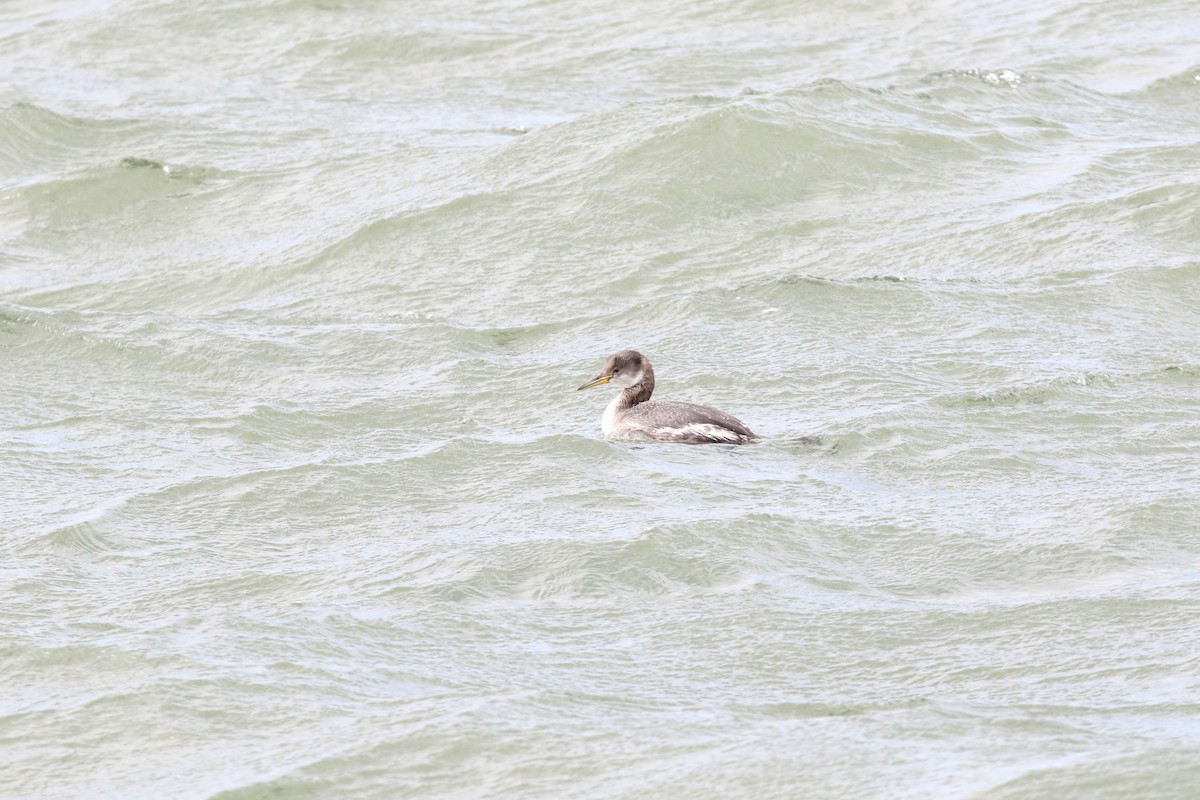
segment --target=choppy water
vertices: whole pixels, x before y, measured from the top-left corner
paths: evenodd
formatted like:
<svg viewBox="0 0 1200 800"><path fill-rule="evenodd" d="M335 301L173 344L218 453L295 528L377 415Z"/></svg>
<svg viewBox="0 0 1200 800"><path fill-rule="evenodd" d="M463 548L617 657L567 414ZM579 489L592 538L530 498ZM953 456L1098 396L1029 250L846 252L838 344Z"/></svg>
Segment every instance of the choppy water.
<svg viewBox="0 0 1200 800"><path fill-rule="evenodd" d="M829 3L623 4L493 2L192 4L147 2L6 3L0 15L0 495L0 795L16 798L328 798L1195 798L1200 792L1200 77L1192 2ZM744 448L628 445L599 436L605 390L575 394L609 352L626 346L653 358L661 396L712 403L733 412L766 438Z"/></svg>

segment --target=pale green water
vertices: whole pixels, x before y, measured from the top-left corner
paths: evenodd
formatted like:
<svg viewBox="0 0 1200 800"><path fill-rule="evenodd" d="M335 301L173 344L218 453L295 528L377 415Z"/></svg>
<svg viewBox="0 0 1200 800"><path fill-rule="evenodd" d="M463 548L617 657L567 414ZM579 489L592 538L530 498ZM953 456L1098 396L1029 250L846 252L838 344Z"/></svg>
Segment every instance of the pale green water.
<svg viewBox="0 0 1200 800"><path fill-rule="evenodd" d="M0 795L6 798L1033 798L1193 798L1200 795L1200 126L1200 14L1191 3L784 3L505 3L16 3L0 6L0 318L0 518ZM606 391L574 392L611 350L635 346L654 359L661 397L714 403L766 437L745 448L617 444L599 436Z"/></svg>

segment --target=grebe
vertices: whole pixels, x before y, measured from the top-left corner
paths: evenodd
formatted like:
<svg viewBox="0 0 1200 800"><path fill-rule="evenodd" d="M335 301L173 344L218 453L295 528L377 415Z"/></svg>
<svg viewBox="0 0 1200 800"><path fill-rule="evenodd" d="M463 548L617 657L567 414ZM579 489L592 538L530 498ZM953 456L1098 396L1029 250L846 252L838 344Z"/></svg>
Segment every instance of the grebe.
<svg viewBox="0 0 1200 800"><path fill-rule="evenodd" d="M602 431L606 436L625 439L691 443L720 443L745 444L757 437L747 426L733 416L708 406L683 402L650 400L655 384L654 372L649 360L635 350L623 350L608 357L599 376L579 387L576 391L610 383L620 386L623 390L607 407L602 418Z"/></svg>

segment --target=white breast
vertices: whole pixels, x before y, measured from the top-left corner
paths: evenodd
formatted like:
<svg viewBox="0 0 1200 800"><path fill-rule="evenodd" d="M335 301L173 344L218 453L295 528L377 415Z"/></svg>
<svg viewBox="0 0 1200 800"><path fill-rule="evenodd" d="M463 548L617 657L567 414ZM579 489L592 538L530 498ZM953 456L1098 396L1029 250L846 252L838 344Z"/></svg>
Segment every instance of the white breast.
<svg viewBox="0 0 1200 800"><path fill-rule="evenodd" d="M601 421L603 435L612 436L615 434L618 412L618 407L623 397L619 394L613 398L606 408Z"/></svg>

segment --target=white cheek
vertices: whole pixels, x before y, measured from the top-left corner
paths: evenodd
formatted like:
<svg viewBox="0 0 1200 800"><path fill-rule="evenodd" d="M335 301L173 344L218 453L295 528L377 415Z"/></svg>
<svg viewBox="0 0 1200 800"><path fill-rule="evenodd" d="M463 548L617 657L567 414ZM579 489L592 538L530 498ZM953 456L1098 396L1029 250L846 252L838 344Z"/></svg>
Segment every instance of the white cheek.
<svg viewBox="0 0 1200 800"><path fill-rule="evenodd" d="M632 377L625 373L615 374L612 379L612 382L624 388L629 388L640 383L644 376L644 370L640 370Z"/></svg>
<svg viewBox="0 0 1200 800"><path fill-rule="evenodd" d="M632 385L629 381L629 377L624 373L615 373L611 382L623 388L627 388Z"/></svg>

